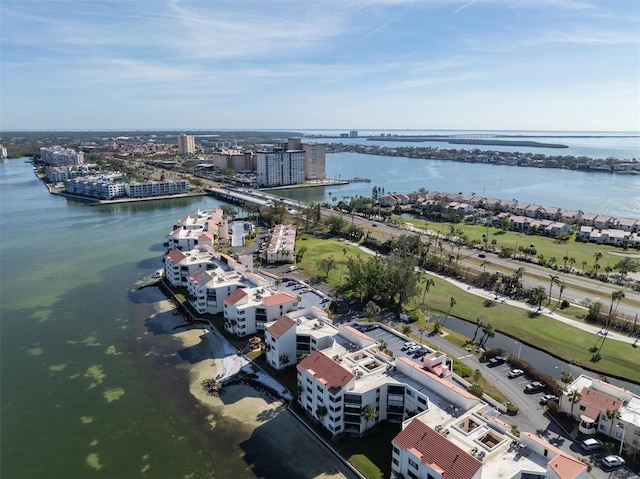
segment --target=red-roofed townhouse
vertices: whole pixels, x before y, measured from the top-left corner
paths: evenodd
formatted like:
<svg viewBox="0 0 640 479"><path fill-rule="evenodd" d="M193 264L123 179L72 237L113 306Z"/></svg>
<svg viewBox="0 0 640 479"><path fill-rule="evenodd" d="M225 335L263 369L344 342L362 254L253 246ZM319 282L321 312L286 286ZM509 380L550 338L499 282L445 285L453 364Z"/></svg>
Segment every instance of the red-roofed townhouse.
<svg viewBox="0 0 640 479"><path fill-rule="evenodd" d="M211 249L201 245L198 248L185 252L175 249L171 251L164 256L165 270L165 276L173 286L187 286L188 282L188 276L198 270L206 270L214 267L213 252Z"/></svg>
<svg viewBox="0 0 640 479"><path fill-rule="evenodd" d="M449 441L446 437L418 419L412 419L392 441L392 477L418 478L441 479L453 478L458 479L481 479L482 462L468 452Z"/></svg>
<svg viewBox="0 0 640 479"><path fill-rule="evenodd" d="M326 312L315 306L305 308L292 311L272 322L266 323L265 332L266 357L269 364L276 369L282 369L288 366L295 364L300 357L305 356L315 349L325 349L332 345L334 336L338 334L338 330L332 326Z"/></svg>
<svg viewBox="0 0 640 479"><path fill-rule="evenodd" d="M284 291L272 295L267 288L248 288L237 290L224 300L224 307L225 329L229 332L242 337L265 329L265 324L297 308L299 300ZM237 292L243 290L244 296Z"/></svg>
<svg viewBox="0 0 640 479"><path fill-rule="evenodd" d="M266 324L265 329L265 343L267 363L275 369L282 369L296 362L296 321L292 319L288 316L284 315L277 320Z"/></svg>
<svg viewBox="0 0 640 479"><path fill-rule="evenodd" d="M352 416L354 421L361 422L361 415L360 404L345 401L345 392L353 388L355 384L355 375L350 371L331 359L319 350L314 350L311 354L301 361L297 366L298 399L301 405L308 413L313 415L334 435L343 432L345 425L345 418Z"/></svg>

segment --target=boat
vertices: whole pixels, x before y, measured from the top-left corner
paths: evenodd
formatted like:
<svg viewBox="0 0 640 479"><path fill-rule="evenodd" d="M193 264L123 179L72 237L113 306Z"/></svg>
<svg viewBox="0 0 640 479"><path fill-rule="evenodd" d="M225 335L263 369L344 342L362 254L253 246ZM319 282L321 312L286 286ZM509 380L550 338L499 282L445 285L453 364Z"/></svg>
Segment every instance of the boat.
<svg viewBox="0 0 640 479"><path fill-rule="evenodd" d="M164 274L164 269L160 269L156 270L154 274L153 273L153 278L162 278Z"/></svg>

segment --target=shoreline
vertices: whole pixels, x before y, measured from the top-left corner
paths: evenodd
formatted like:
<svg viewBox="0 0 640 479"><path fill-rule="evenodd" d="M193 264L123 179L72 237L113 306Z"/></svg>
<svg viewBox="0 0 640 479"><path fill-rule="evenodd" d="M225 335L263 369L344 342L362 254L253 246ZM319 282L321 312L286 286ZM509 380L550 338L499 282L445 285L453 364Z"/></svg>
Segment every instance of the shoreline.
<svg viewBox="0 0 640 479"><path fill-rule="evenodd" d="M247 384L230 384L225 386L219 396L210 395L203 387L202 381L209 379L225 380L235 375L241 370L254 368L253 364L243 355L239 355L227 340L212 326L206 327L198 326L173 329L183 324L183 316L163 315L162 328L178 340L182 351L194 351L193 355L179 364L177 369L186 373L188 378L188 394L204 407L206 412L202 419L208 424L213 434L220 419L235 421L242 424L242 433L246 440L241 443L245 462L257 471L264 467L262 458L254 457L254 447L259 447L261 456L263 448L268 448L270 468L285 463L288 470L293 471L295 475L288 474L283 471L283 477L297 477L313 479L347 479L355 476L327 450L287 408L287 398L276 398ZM282 386L258 369L258 381L277 391L283 390ZM171 311L174 307L168 300L162 299L155 306L157 315ZM258 477L278 477L269 473Z"/></svg>

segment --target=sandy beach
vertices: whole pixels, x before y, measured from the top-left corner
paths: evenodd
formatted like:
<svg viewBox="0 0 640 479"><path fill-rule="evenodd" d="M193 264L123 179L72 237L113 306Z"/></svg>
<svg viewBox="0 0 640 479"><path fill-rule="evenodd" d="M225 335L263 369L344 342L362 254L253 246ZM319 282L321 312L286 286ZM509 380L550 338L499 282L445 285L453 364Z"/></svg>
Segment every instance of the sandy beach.
<svg viewBox="0 0 640 479"><path fill-rule="evenodd" d="M227 385L219 397L209 395L201 385L204 379L222 378L235 374L243 367L250 368L252 364L243 356L237 355L235 350L217 330L203 327L173 329L183 321L182 317L163 315L163 330L172 330L172 335L182 343L183 351L188 351L188 360L182 362L177 368L187 370L189 377L189 393L211 412L203 421L209 421L213 433L217 422L222 417L242 423L242 430L247 439L240 445L244 453L244 460L251 467L257 462L264 461L264 455L277 458L277 462L284 463L301 478L340 479L355 477L353 472L349 470L337 459L286 409L285 402L278 398L273 398L247 385ZM282 387L271 378L261 374L261 381L279 391ZM171 304L163 301L158 312L164 312Z"/></svg>

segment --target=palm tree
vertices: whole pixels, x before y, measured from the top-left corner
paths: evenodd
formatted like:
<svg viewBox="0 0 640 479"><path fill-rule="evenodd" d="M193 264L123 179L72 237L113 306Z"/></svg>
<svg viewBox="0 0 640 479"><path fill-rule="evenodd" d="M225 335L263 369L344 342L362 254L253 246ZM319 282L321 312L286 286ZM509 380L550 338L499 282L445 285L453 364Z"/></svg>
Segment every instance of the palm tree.
<svg viewBox="0 0 640 479"><path fill-rule="evenodd" d="M561 302L561 298L564 291L566 287L565 283L563 280L560 284L560 290L558 298L558 304L559 306Z"/></svg>
<svg viewBox="0 0 640 479"><path fill-rule="evenodd" d="M347 252L346 248L344 248L342 249L343 255L343 259L341 265L340 275L339 280L339 285L341 282L341 280L345 262L345 257Z"/></svg>
<svg viewBox="0 0 640 479"><path fill-rule="evenodd" d="M606 416L609 421L611 421L610 427L608 435L611 436L611 432L614 422L614 420L618 419L622 416L619 409L613 409L611 410L607 410L606 412Z"/></svg>
<svg viewBox="0 0 640 479"><path fill-rule="evenodd" d="M569 264L572 270L574 264L576 263L576 259L574 257L570 257L568 260Z"/></svg>
<svg viewBox="0 0 640 479"><path fill-rule="evenodd" d="M435 282L433 278L427 278L425 282L425 288L423 293L422 302L422 306L423 304L424 306L426 293L428 293L430 289L431 286L435 286Z"/></svg>
<svg viewBox="0 0 640 479"><path fill-rule="evenodd" d="M550 277L550 285L548 299L548 303L546 304L550 304L552 297L552 289L554 284L560 284L559 276L557 275L549 275Z"/></svg>
<svg viewBox="0 0 640 479"><path fill-rule="evenodd" d="M377 418L377 413L375 407L371 405L366 405L362 410L361 415L365 420L365 430L368 429L368 422Z"/></svg>
<svg viewBox="0 0 640 479"><path fill-rule="evenodd" d="M482 373L480 369L475 369L471 376L472 383L475 384L479 383L479 382L482 377Z"/></svg>
<svg viewBox="0 0 640 479"><path fill-rule="evenodd" d="M476 327L473 338L472 338L471 342L474 343L476 339L478 333L481 328L484 329L484 324L479 317L476 320Z"/></svg>
<svg viewBox="0 0 640 479"><path fill-rule="evenodd" d="M450 305L448 313L449 315L453 307L457 302L455 297L453 296L452 295L449 299L449 305Z"/></svg>
<svg viewBox="0 0 640 479"><path fill-rule="evenodd" d="M418 330L420 334L420 343L422 344L423 335L427 330L428 332L428 328L426 326L424 327L420 327Z"/></svg>
<svg viewBox="0 0 640 479"><path fill-rule="evenodd" d="M585 274L586 272L587 261L582 260L584 261L581 262L583 271Z"/></svg>
<svg viewBox="0 0 640 479"><path fill-rule="evenodd" d="M573 416L573 411L575 404L579 403L581 401L582 397L581 393L576 389L572 389L568 394L568 398L571 404L571 416Z"/></svg>
<svg viewBox="0 0 640 479"><path fill-rule="evenodd" d="M597 264L599 268L599 261L602 259L603 255L601 252L597 252L593 254L594 258L594 270L595 272L597 268L596 266Z"/></svg>

